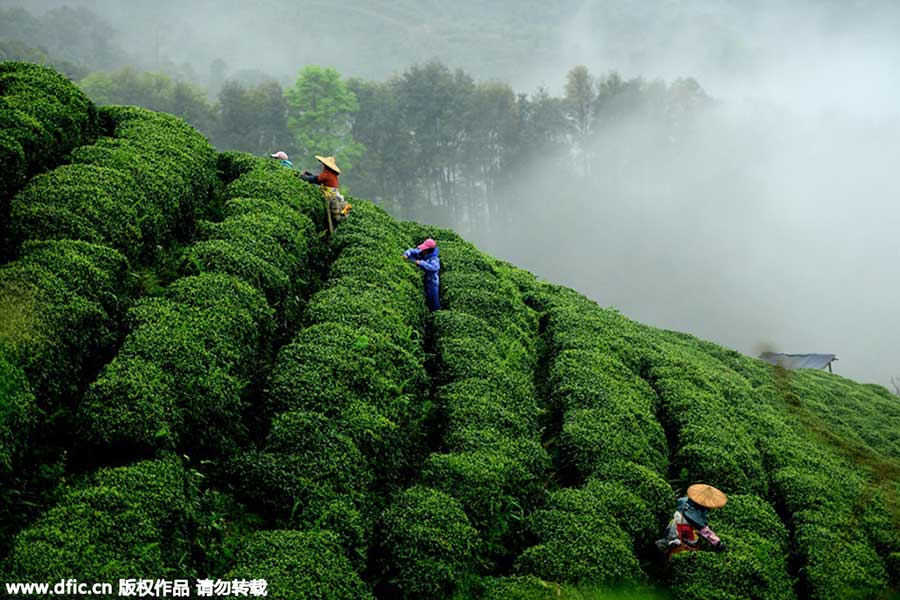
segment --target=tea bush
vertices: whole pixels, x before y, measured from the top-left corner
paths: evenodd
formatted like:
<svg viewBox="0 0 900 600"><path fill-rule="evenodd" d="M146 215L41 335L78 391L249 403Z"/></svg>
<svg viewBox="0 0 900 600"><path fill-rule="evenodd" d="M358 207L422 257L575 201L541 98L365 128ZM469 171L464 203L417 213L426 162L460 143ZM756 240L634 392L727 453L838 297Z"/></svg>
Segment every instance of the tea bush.
<svg viewBox="0 0 900 600"><path fill-rule="evenodd" d="M319 324L306 328L298 333L292 342L281 350L269 384L269 397L273 411L301 410L318 412L340 422L349 437L369 454L398 452L398 425L410 409L410 405L425 384L426 376L422 366L422 355L413 348L405 348L394 343L383 335L370 330L353 328L340 324Z"/></svg>
<svg viewBox="0 0 900 600"><path fill-rule="evenodd" d="M531 339L529 334L535 330L534 317L521 299L517 289L513 284L505 279L485 277L481 272L466 272L458 268L442 275L442 302L446 303L450 309L466 313L490 323L497 329L504 333L509 328L508 336L520 339ZM451 262L453 257L451 254L444 262Z"/></svg>
<svg viewBox="0 0 900 600"><path fill-rule="evenodd" d="M274 530L256 532L250 536L238 557L237 565L225 576L230 579L266 579L268 596L285 600L372 600L372 596L342 551L338 540L329 531L303 531Z"/></svg>
<svg viewBox="0 0 900 600"><path fill-rule="evenodd" d="M199 449L227 454L243 435L242 415L245 404L243 390L265 358L273 314L260 293L244 282L231 276L210 273L181 279L171 286L164 297L140 301L130 312L131 330L116 357L88 389L79 411L85 434L93 443L144 451L174 447L189 440L191 445Z"/></svg>
<svg viewBox="0 0 900 600"><path fill-rule="evenodd" d="M319 528L331 533L355 569L364 567L377 514L378 490L407 475L421 443L425 375L423 346L425 310L424 299L414 284L416 277L401 260L400 253L408 244L401 229L370 203L355 201L352 215L337 228L331 241L336 260L324 288L312 296L302 318L305 325L279 353L267 389L267 405L275 414L271 435L263 449L242 453L231 462L232 485L246 502L265 506L269 519L277 524L288 523L312 531ZM247 469L260 473L261 486L248 484L241 473ZM377 262L354 262L346 256L381 256ZM334 462L341 456L350 462Z"/></svg>
<svg viewBox="0 0 900 600"><path fill-rule="evenodd" d="M432 315L437 387L434 394L443 425L443 449L428 456L422 470L421 482L457 501L479 536L470 568L475 572L490 568L491 561L504 559L511 552L505 546L518 536L523 515L542 498L544 475L551 463L540 441L538 418L541 414L534 387L536 315L524 303L516 287L496 272L489 260L449 231L407 224L411 239L435 238L441 251L442 271L441 279L442 309ZM430 585L433 592L450 593L461 576L453 584L444 580L432 584L413 578L396 583L402 593L414 595ZM444 564L440 548L418 538L416 547L406 552L419 556L416 563ZM401 557L389 556L383 569L394 574L406 568ZM402 536L403 524L388 519L386 535L390 538Z"/></svg>
<svg viewBox="0 0 900 600"><path fill-rule="evenodd" d="M192 179L201 175L200 170L191 162L184 163L184 157L179 157L171 151L171 145L161 148L141 148L130 140L103 138L93 145L80 147L72 153L72 163L110 168L130 176L133 190L141 196L139 224L142 238L140 247L147 257L151 256L158 246L166 246L176 237L186 237L191 233L189 227L194 222L194 211L207 203L205 198L200 201L193 197Z"/></svg>
<svg viewBox="0 0 900 600"><path fill-rule="evenodd" d="M658 515L651 510L652 504L648 504L640 495L641 488L633 489L619 481L602 479L599 475L586 482L581 489L599 499L605 506L607 512L618 525L634 540L645 542L656 539L660 532ZM654 478L656 482L665 482L658 476Z"/></svg>
<svg viewBox="0 0 900 600"><path fill-rule="evenodd" d="M668 520L674 510L676 499L671 486L661 474L645 466L626 460L613 459L608 462L598 466L591 477L607 482L613 481L621 485L632 493L646 505L651 514L657 518L657 525L661 525Z"/></svg>
<svg viewBox="0 0 900 600"><path fill-rule="evenodd" d="M28 242L23 248L22 258L0 267L0 312L3 316L0 332L0 345L8 360L23 371L28 381L20 380L22 394L29 386L43 406L53 408L69 400L85 382L86 372L103 358L116 337L117 321L124 307L121 291L125 288L126 262L121 254L107 247L79 241L61 240L41 242Z"/></svg>
<svg viewBox="0 0 900 600"><path fill-rule="evenodd" d="M789 382L777 382L784 374L776 373L776 378L760 379L760 386L754 390L755 407L747 412L748 419L760 433L757 442L766 461L771 491L790 516L794 532L793 549L798 555L804 584L811 596L824 598L852 594L856 597L872 597L887 586L892 575L889 571L891 553L900 549L900 524L896 516L897 504L884 497L869 479L870 475L840 455L853 450L856 460L872 461L872 455L855 455L862 449L842 446L833 430L799 429L784 413L805 406L815 406L815 398L825 391L794 385L794 380L813 379L805 373L791 374ZM878 404L880 400L869 395L865 402ZM798 414L805 419L813 418L801 408ZM881 426L873 421L870 425L876 430ZM866 466L878 468L877 463Z"/></svg>
<svg viewBox="0 0 900 600"><path fill-rule="evenodd" d="M28 164L25 150L20 142L10 135L4 123L0 122L0 171L3 175L0 181L0 198L4 199L1 208L5 215L7 207L6 198L22 187L27 177L27 168Z"/></svg>
<svg viewBox="0 0 900 600"><path fill-rule="evenodd" d="M305 215L314 223L317 231L323 231L326 226L325 204L320 189L301 180L295 172L272 161L257 162L253 169L245 172L228 186L228 197L233 198L243 197L250 198L264 198L292 208Z"/></svg>
<svg viewBox="0 0 900 600"><path fill-rule="evenodd" d="M520 396L533 396L533 380L534 354L530 347L523 345L517 337L507 337L484 320L469 314L445 309L434 316L434 325L437 351L439 358L438 381L443 384L474 378L492 381L499 389L508 389Z"/></svg>
<svg viewBox="0 0 900 600"><path fill-rule="evenodd" d="M659 446L665 446L665 441L656 421L646 415L611 413L604 410L587 408L569 411L564 414L563 428L560 437L560 451L579 473L594 473L611 457L616 456L637 464L649 466L658 472L662 470L658 466L667 464L666 456L658 451Z"/></svg>
<svg viewBox="0 0 900 600"><path fill-rule="evenodd" d="M219 175L219 179L226 184L230 184L236 179L254 169L261 166L265 159L244 152L232 151L220 152L217 156L217 171Z"/></svg>
<svg viewBox="0 0 900 600"><path fill-rule="evenodd" d="M452 382L440 387L438 394L438 401L447 430L451 432L463 430L468 427L477 430L493 428L506 437L513 438L533 438L537 434L535 420L528 415L527 406L523 406L523 395L514 393L514 386L497 386L491 381L478 378L468 378Z"/></svg>
<svg viewBox="0 0 900 600"><path fill-rule="evenodd" d="M550 465L545 451L536 439L508 438L491 429L465 431L465 437L454 431L448 432L449 452L435 453L428 457L422 476L425 483L458 499L467 512L474 526L487 538L486 543L494 545L493 551L500 551L502 538L520 521L522 511L534 505L543 488L542 474Z"/></svg>
<svg viewBox="0 0 900 600"><path fill-rule="evenodd" d="M74 239L109 245L133 260L140 245L140 231L137 208L141 199L136 190L134 180L127 174L117 169L85 165L66 165L34 178L12 201L10 218L12 235L18 243L31 239Z"/></svg>
<svg viewBox="0 0 900 600"><path fill-rule="evenodd" d="M353 549L352 554L364 555L363 549L371 529L369 499L366 493L373 480L372 470L365 457L350 438L341 431L339 423L315 412L290 411L279 414L273 421L265 446L260 450L242 454L233 461L237 486L245 496L256 495L270 520L278 525L304 529L319 526L339 534L343 547Z"/></svg>
<svg viewBox="0 0 900 600"><path fill-rule="evenodd" d="M399 493L382 516L385 535L379 543L391 569L386 575L387 581L405 597L420 598L435 598L450 594L459 580L474 567L479 537L459 503L450 495L422 486L414 486Z"/></svg>
<svg viewBox="0 0 900 600"><path fill-rule="evenodd" d="M7 474L11 471L15 461L25 449L25 439L19 432L29 431L35 426L37 419L37 409L35 400L26 383L24 374L7 360L0 351L0 476Z"/></svg>
<svg viewBox="0 0 900 600"><path fill-rule="evenodd" d="M180 199L180 213L162 215L168 219L188 218L192 220L194 215L204 218L217 214L216 197L218 191L217 168L217 156L213 148L206 138L180 118L133 106L104 106L99 109L99 117L104 123L110 137L127 142L133 152L153 163L165 161L167 176L177 174L182 183L187 185L191 192ZM144 170L148 178L162 175L149 165ZM157 204L169 195L156 200Z"/></svg>
<svg viewBox="0 0 900 600"><path fill-rule="evenodd" d="M170 567L187 548L188 533L186 519L193 493L193 482L176 458L168 458L122 467L102 469L91 476L89 481L68 490L60 503L45 513L34 523L16 535L8 561L8 576L14 581L55 581L75 576L82 580L115 582L120 578L165 578L170 572Z"/></svg>
<svg viewBox="0 0 900 600"><path fill-rule="evenodd" d="M10 196L21 187L29 177L55 166L54 162L63 156L55 153L53 136L36 117L29 113L27 106L17 107L22 103L11 103L9 99L0 96L0 129L6 137L4 161L15 166L15 170L4 174L5 193ZM12 175L19 175L18 179Z"/></svg>
<svg viewBox="0 0 900 600"><path fill-rule="evenodd" d="M399 309L395 299L392 303L383 287L341 276L339 285L334 285L335 278L319 292L311 298L306 313L306 319L309 324L328 322L381 333L390 337L392 342L399 345L406 345L410 339L420 334L420 329L411 326L409 316ZM406 294L402 288L389 295L397 299L412 299L412 293Z"/></svg>
<svg viewBox="0 0 900 600"><path fill-rule="evenodd" d="M231 274L249 283L265 294L270 305L281 318L279 325L282 330L289 330L298 319L301 308L301 298L306 296L305 290L311 285L312 276L310 261L316 250L316 232L309 218L287 206L271 200L248 198L235 198L225 205L225 220L220 223L202 224L200 234L203 239L192 246L185 255L185 273L214 272Z"/></svg>
<svg viewBox="0 0 900 600"><path fill-rule="evenodd" d="M331 246L337 257L343 256L345 251L354 251L362 255L375 255L385 259L395 256L400 257L400 253L395 252L399 246L402 252L413 241L406 228L391 217L388 213L369 202L350 199L354 206L352 214L359 218L345 220L336 230L331 242ZM382 254L375 249L393 250L394 254ZM403 271L408 274L408 268Z"/></svg>
<svg viewBox="0 0 900 600"><path fill-rule="evenodd" d="M27 178L58 165L76 146L92 143L98 133L98 116L96 107L74 84L52 69L31 63L17 62L0 62L0 168L0 214L6 214L5 200L23 186Z"/></svg>
<svg viewBox="0 0 900 600"><path fill-rule="evenodd" d="M667 465L667 448L664 433L655 417L655 393L640 377L633 374L623 363L605 354L585 349L559 350L553 355L549 375L549 388L552 402L564 412L559 444L562 458L581 479L591 475L598 467L614 458L628 460L660 472L665 472ZM551 311L548 329L551 339L557 333L558 326Z"/></svg>
<svg viewBox="0 0 900 600"><path fill-rule="evenodd" d="M579 584L638 582L645 579L632 548L632 541L610 513L605 500L589 489L564 488L550 494L547 505L529 516L528 527L540 542L523 551L516 559L515 570L521 574L530 574L546 580Z"/></svg>

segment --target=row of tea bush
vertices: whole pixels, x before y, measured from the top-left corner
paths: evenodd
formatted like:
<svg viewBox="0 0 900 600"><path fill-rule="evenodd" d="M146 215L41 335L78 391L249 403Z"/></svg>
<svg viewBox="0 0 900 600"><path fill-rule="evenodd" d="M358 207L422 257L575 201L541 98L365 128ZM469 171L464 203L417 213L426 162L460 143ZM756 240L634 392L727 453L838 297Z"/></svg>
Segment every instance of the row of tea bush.
<svg viewBox="0 0 900 600"><path fill-rule="evenodd" d="M35 177L13 200L11 227L20 245L18 258L0 268L0 352L5 371L21 370L21 374L9 377L6 386L14 379L18 392L0 400L8 410L0 410L10 426L0 443L0 462L8 467L14 455L20 452L37 417L35 404L27 399L33 392L39 408L47 414L72 409L82 388L106 359L119 334L122 316L134 291L127 276L139 254L141 229L173 201L202 206L210 195L215 174L215 152L205 139L179 119L140 109L110 107L101 111L112 136L77 150L76 162ZM193 155L180 171L170 172L156 163L167 163L169 153L181 147L191 148ZM146 140L145 130L154 131L157 139L169 140L166 145L156 146ZM172 238L155 237L156 243L172 243ZM116 147L114 154L106 154L103 148ZM169 215L170 225L174 227L176 215Z"/></svg>
<svg viewBox="0 0 900 600"><path fill-rule="evenodd" d="M20 62L0 62L0 215L6 215L6 200L22 187L29 177L58 165L75 147L93 142L99 130L96 106L73 83L52 69L36 64Z"/></svg>
<svg viewBox="0 0 900 600"><path fill-rule="evenodd" d="M676 429L680 447L677 460L688 471L732 491L757 494L756 526L727 505L720 518L727 532L730 522L748 526L729 535L732 551L719 562L707 556L680 555L672 566L675 589L698 598L720 588L739 596L786 598L795 593L822 598L840 596L870 597L897 580L900 520L896 502L889 499L897 485L896 433L890 425L900 414L900 409L883 388L852 383L829 374L807 371L788 373L684 334L653 332L659 354L645 353L653 363L648 374L661 395L663 419ZM880 487L872 482L881 467L890 470ZM775 508L781 513L783 524L764 516ZM794 554L795 574L787 574L788 555ZM787 534L784 523L791 529L792 546L782 543ZM735 555L739 546L743 555L739 562ZM791 591L790 577L798 579Z"/></svg>
<svg viewBox="0 0 900 600"><path fill-rule="evenodd" d="M523 518L542 497L549 457L542 446L539 425L540 407L535 388L537 318L502 267L448 231L412 225L408 226L416 241L432 236L438 243L442 262L441 283L442 309L433 315L436 373L435 399L441 438L440 448L428 456L422 469L420 483L397 494L382 518L382 576L400 596L420 598L448 596L472 574L491 573L509 561L521 543Z"/></svg>
<svg viewBox="0 0 900 600"><path fill-rule="evenodd" d="M279 353L267 390L268 409L275 415L263 446L241 454L231 463L231 480L239 498L262 512L270 529L249 536L231 573L267 578L272 592L280 598L365 598L372 594L360 575L365 568L384 492L411 469L421 443L427 375L424 368L425 307L419 274L402 261L401 253L410 243L410 237L386 213L369 203L355 201L352 213L337 229L330 244L335 257L323 289L312 296L303 316L304 326Z"/></svg>
<svg viewBox="0 0 900 600"><path fill-rule="evenodd" d="M896 436L895 424L898 416L896 399L869 392L860 385L818 372L777 373L766 382L753 390L752 409L746 411L746 418L758 433L757 440L764 462L771 495L788 517L793 534L793 550L798 557L801 587L811 598L846 597L865 598L877 596L890 585L900 585L900 461L889 452L881 453L864 440ZM876 413L856 427L846 427L846 420L824 419L816 413L817 405L824 397L858 412L856 419L874 409ZM842 388L852 388L837 398L833 392Z"/></svg>
<svg viewBox="0 0 900 600"><path fill-rule="evenodd" d="M693 599L726 592L737 597L790 598L794 594L788 568L787 532L770 503L765 500L767 489L762 462L750 425L739 411L750 401L746 394L751 389L745 379L704 352L705 348L695 344L692 337L654 329L630 321L614 311L587 306L591 302L576 295L572 304L580 308L566 316L573 327L563 333L566 345L582 349L592 346L600 354L588 362L597 365L607 362L621 379L624 366L650 386L656 398L653 409L644 400L644 416L631 420L633 430L643 432L615 445L620 453L624 447L643 466L654 466L659 477L665 466L659 453L666 448L657 426L647 419L654 410L668 437L671 468L683 487L695 482L709 483L727 492L733 501L723 511L711 511L711 525L729 545L727 553L681 553L675 556L670 567L674 592ZM663 487L657 486L656 502L647 502L666 521L674 509L674 503L665 511ZM652 552L646 527L637 537L647 552ZM628 388L620 382L611 386L618 394ZM649 441L649 447L641 450L639 438ZM643 386L634 379L632 385Z"/></svg>
<svg viewBox="0 0 900 600"><path fill-rule="evenodd" d="M311 259L319 247L318 235L310 217L318 218L323 203L314 201L319 192L277 165L262 162L229 184L223 222L201 222L197 233L201 239L184 251L184 277L173 283L162 296L139 301L129 314L130 331L117 355L88 389L78 414L86 439L100 446L141 455L163 449L175 449L219 457L228 456L246 437L244 414L248 407L247 390L269 362L277 327L296 320L303 291L312 278Z"/></svg>
<svg viewBox="0 0 900 600"><path fill-rule="evenodd" d="M674 495L665 478L668 456L665 435L656 418L656 397L652 388L604 346L606 328L597 305L565 289L551 288L544 292L548 401L562 423L554 446L562 488L552 491L546 505L530 517L530 528L536 542L517 558L516 571L556 582L583 585L616 585L642 583L645 579L635 551L651 544L674 505Z"/></svg>
<svg viewBox="0 0 900 600"><path fill-rule="evenodd" d="M71 163L34 178L12 200L10 211L10 230L15 243L33 239L76 239L111 246L133 261L150 262L160 247L166 247L182 232L182 239L192 232L195 217L203 217L215 213L216 154L206 139L182 120L172 116L135 107L102 107L100 117L109 136L99 139L95 144L78 148L72 154Z"/></svg>
<svg viewBox="0 0 900 600"><path fill-rule="evenodd" d="M268 365L276 326L293 307L285 299L301 294L310 278L311 255L319 251L317 233L310 217L320 220L323 208L318 191L279 167L263 163L252 167L228 186L224 222L201 224L201 240L185 251L184 276L170 285L161 296L140 300L128 313L130 331L119 351L86 392L76 417L83 441L120 462L156 456L155 460L107 470L69 486L60 502L16 536L8 563L13 580L49 580L63 571L97 581L170 573L182 568L195 532L190 521L197 501L197 478L183 468L173 452L224 461L247 438L246 423L250 411L248 390ZM139 477L135 491L130 480ZM155 486L167 486L163 494Z"/></svg>
<svg viewBox="0 0 900 600"><path fill-rule="evenodd" d="M196 499L196 478L183 467L178 456L168 456L123 467L100 469L75 485L71 485L57 504L44 513L36 524L21 531L13 541L12 550L0 574L5 581L54 582L75 577L82 581L118 583L119 579L147 579L170 578L189 552L193 535L188 516ZM119 597L116 589L109 598Z"/></svg>

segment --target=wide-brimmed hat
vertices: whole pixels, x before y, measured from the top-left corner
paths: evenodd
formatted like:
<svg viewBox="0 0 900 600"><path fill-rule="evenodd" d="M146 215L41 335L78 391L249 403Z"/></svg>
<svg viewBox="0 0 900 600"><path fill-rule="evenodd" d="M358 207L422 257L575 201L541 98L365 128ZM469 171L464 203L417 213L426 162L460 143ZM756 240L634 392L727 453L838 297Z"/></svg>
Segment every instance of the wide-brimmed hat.
<svg viewBox="0 0 900 600"><path fill-rule="evenodd" d="M275 153L270 155L271 157L276 158L283 160L289 160L287 154L283 151L279 151Z"/></svg>
<svg viewBox="0 0 900 600"><path fill-rule="evenodd" d="M694 484L689 487L687 491L687 495L694 503L707 508L721 508L727 503L728 499L726 495L716 488L707 484Z"/></svg>
<svg viewBox="0 0 900 600"><path fill-rule="evenodd" d="M335 157L331 156L326 157L317 155L314 158L330 169L334 171L339 174L341 171L338 167L335 161Z"/></svg>
<svg viewBox="0 0 900 600"><path fill-rule="evenodd" d="M428 238L421 244L417 246L417 249L421 251L436 248L436 243L432 238Z"/></svg>

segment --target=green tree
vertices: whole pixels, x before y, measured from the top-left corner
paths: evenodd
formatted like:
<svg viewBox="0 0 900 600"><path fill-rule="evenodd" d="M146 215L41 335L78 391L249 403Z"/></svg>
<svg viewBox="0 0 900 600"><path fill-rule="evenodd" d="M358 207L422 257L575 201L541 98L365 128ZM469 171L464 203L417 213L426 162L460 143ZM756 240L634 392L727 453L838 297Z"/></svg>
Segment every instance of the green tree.
<svg viewBox="0 0 900 600"><path fill-rule="evenodd" d="M287 92L288 126L304 163L308 167L312 165L314 155L334 155L343 171L348 171L364 152L366 148L354 139L352 133L353 119L359 108L356 96L341 79L336 69L310 65L302 70L294 87Z"/></svg>
<svg viewBox="0 0 900 600"><path fill-rule="evenodd" d="M82 79L78 86L97 104L111 104L134 105L179 116L209 137L215 131L216 115L214 108L207 102L205 91L190 83L174 80L164 73L139 72L130 66L111 72L95 72Z"/></svg>
<svg viewBox="0 0 900 600"><path fill-rule="evenodd" d="M470 117L475 84L471 76L459 69L453 71L439 62L432 62L422 66L416 65L407 70L397 82L396 89L402 117L401 124L413 132L415 154L406 160L415 169L413 173L424 185L422 190L429 214L429 218L439 220L446 218L458 223L457 182L467 174L463 173L463 151L468 133L467 122Z"/></svg>
<svg viewBox="0 0 900 600"><path fill-rule="evenodd" d="M565 92L565 99L568 117L571 121L576 138L576 142L585 175L589 175L590 168L589 145L589 140L593 130L594 116L594 107L597 99L594 78L583 64L571 69L566 75Z"/></svg>
<svg viewBox="0 0 900 600"><path fill-rule="evenodd" d="M218 94L218 105L221 118L214 142L219 150L235 150L247 152L254 152L251 141L256 123L256 113L252 95L247 87L235 81L229 80L224 83Z"/></svg>
<svg viewBox="0 0 900 600"><path fill-rule="evenodd" d="M352 79L348 81L348 85L358 99L359 109L353 124L353 137L366 147L366 151L359 160L350 181L357 194L374 199L391 210L393 214L409 218L413 216L406 210L415 197L416 180L408 163L413 154L414 137L411 130L403 120L396 91L397 82L396 78L383 83Z"/></svg>
<svg viewBox="0 0 900 600"><path fill-rule="evenodd" d="M274 81L265 81L254 87L248 86L236 81L230 80L224 83L218 95L218 107L221 116L215 137L215 144L221 150L238 150L264 156L278 150L284 150L291 154L294 150L292 137L287 127L287 106L281 85Z"/></svg>
<svg viewBox="0 0 900 600"><path fill-rule="evenodd" d="M460 183L464 185L467 212L475 223L482 227L498 225L505 212L498 201L498 190L510 180L511 153L517 137L516 98L509 84L497 82L479 83L473 90L469 104L468 116L464 124L466 133L461 158L464 169L464 176Z"/></svg>
<svg viewBox="0 0 900 600"><path fill-rule="evenodd" d="M293 152L293 140L288 128L287 119L288 108L284 92L280 84L273 80L260 82L253 91L254 100L258 113L258 124L257 153L270 153L275 150L282 149Z"/></svg>

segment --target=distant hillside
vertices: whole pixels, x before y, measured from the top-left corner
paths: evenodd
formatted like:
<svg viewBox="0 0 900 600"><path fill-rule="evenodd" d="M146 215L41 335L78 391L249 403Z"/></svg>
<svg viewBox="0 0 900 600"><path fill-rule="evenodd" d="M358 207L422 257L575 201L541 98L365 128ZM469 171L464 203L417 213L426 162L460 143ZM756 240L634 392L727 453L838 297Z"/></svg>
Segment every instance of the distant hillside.
<svg viewBox="0 0 900 600"><path fill-rule="evenodd" d="M316 0L289 2L262 0L251 3L231 3L226 7L214 0L195 0L189 3L166 0L150 3L124 3L111 0L0 0L0 8L23 7L35 15L64 7L89 9L118 33L97 43L118 45L142 68L157 70L163 65L174 67L189 62L199 84L216 58L223 59L231 72L264 71L286 83L294 79L298 65L317 64L336 67L343 74L371 79L383 79L410 66L435 58L485 79L508 81L517 89L532 90L539 84L559 86L565 68L584 62L597 72L616 70L630 76L675 78L693 76L709 83L708 70L751 70L757 61L773 58L757 36L789 39L800 24L838 33L873 15L889 35L900 21L895 3L882 0L863 0L849 5L845 2L800 0L787 4L770 0L750 4L736 0L683 3L660 0L644 2L590 2L583 0L457 2L452 4L404 0L397 2L352 0L335 4ZM83 23L77 35L85 35L102 24ZM55 45L60 38L52 38L47 45Z"/></svg>
<svg viewBox="0 0 900 600"><path fill-rule="evenodd" d="M0 69L0 94L29 83L48 108L34 115L0 106L4 142L20 167L5 221L12 256L0 268L0 572L3 582L117 581L121 578L265 580L274 598L601 598L623 590L693 599L884 597L900 585L900 402L886 390L817 371L787 372L686 334L651 328L483 253L451 231L394 219L367 200L353 199L351 215L328 237L321 193L272 161L238 153L215 153L203 137L175 117L131 107L94 107L44 68L5 62ZM653 545L687 485L700 480L722 488L731 500L710 519L729 550L678 554L667 567ZM57 128L63 115L79 126L74 149L43 165L5 133L13 122L35 131ZM427 313L420 274L400 252L432 236L440 247L442 311Z"/></svg>

